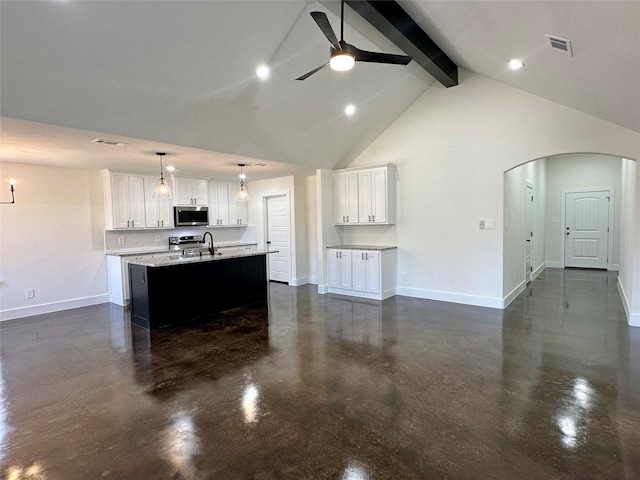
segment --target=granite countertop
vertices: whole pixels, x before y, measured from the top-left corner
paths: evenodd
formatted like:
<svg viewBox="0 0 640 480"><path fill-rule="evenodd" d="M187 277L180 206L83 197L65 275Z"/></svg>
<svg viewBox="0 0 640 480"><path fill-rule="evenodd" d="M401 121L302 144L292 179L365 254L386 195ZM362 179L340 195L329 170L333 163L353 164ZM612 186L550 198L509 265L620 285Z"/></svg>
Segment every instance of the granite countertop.
<svg viewBox="0 0 640 480"><path fill-rule="evenodd" d="M104 252L106 255L123 256L136 256L141 255L164 254L178 254L180 250L170 250L166 247L162 249L158 247L136 247L138 248L113 250ZM239 247L244 247L257 246L257 243L222 242L214 242L214 248Z"/></svg>
<svg viewBox="0 0 640 480"><path fill-rule="evenodd" d="M354 250L368 250L379 251L392 249L396 249L398 246L382 246L360 245L337 245L333 246L328 246L327 249L331 249Z"/></svg>
<svg viewBox="0 0 640 480"><path fill-rule="evenodd" d="M212 255L208 254L198 255L182 255L177 252L173 255L165 255L158 257L150 256L130 261L127 263L151 267L155 267L175 265L190 263L197 263L215 261L236 258L264 255L272 253L276 253L279 251L249 250L237 250L239 251L221 252Z"/></svg>

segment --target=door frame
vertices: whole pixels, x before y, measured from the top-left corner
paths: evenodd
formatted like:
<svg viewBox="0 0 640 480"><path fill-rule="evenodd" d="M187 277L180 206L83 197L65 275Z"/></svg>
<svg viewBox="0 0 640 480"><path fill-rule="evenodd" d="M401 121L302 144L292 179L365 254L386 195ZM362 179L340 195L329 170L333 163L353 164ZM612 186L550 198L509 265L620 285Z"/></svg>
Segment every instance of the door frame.
<svg viewBox="0 0 640 480"><path fill-rule="evenodd" d="M524 277L525 285L527 285L533 281L534 277L534 270L527 272L526 245L527 236L526 219L526 203L527 187L531 188L532 192L532 195L535 199L535 189L533 184L529 181L525 181L525 186L524 190L525 200L524 223L525 228L524 237L524 246L525 250L524 259ZM531 231L535 233L535 208L532 200L532 208ZM533 267L534 249L533 244L535 243L532 236L531 247L531 268Z"/></svg>
<svg viewBox="0 0 640 480"><path fill-rule="evenodd" d="M563 189L561 203L561 243L560 262L563 268L565 268L565 252L566 208L566 194L593 192L598 191L608 191L610 199L608 207L608 233L607 264L607 271L612 270L613 262L613 252L614 216L615 210L614 206L615 202L615 188L612 186L607 186L603 187L587 187Z"/></svg>
<svg viewBox="0 0 640 480"><path fill-rule="evenodd" d="M288 211L289 225L288 224L289 232L289 254L288 258L289 266L289 274L288 285L295 286L292 282L293 276L293 267L292 263L293 255L293 237L291 199L291 196L289 192L283 193L276 193L269 195L262 196L263 208L262 210L263 214L263 242L265 250L269 251L270 245L268 242L269 234L269 213L268 202L269 198L280 197L286 197ZM269 260L267 257L267 277L270 282Z"/></svg>

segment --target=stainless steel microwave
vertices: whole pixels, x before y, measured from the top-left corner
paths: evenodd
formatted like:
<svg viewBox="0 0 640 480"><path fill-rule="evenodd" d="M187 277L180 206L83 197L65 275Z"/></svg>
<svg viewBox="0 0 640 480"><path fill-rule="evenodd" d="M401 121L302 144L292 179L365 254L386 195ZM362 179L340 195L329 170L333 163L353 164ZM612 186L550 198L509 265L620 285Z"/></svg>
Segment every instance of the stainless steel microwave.
<svg viewBox="0 0 640 480"><path fill-rule="evenodd" d="M204 206L174 206L174 216L175 226L205 226L209 224L208 217L208 207Z"/></svg>

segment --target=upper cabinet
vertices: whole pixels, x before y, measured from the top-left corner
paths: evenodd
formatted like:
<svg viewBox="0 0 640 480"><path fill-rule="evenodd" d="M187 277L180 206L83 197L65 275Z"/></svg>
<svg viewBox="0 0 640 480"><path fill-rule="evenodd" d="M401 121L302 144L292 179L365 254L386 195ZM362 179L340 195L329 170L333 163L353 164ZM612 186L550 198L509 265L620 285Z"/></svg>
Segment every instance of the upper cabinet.
<svg viewBox="0 0 640 480"><path fill-rule="evenodd" d="M173 228L174 224L173 217L173 200L165 197L156 199L153 195L158 181L158 177L144 177L145 211L145 226L149 228Z"/></svg>
<svg viewBox="0 0 640 480"><path fill-rule="evenodd" d="M382 166L335 171L333 175L334 197L334 224L339 225L390 224L395 224L396 184L396 166L390 164Z"/></svg>
<svg viewBox="0 0 640 480"><path fill-rule="evenodd" d="M199 179L179 178L175 178L175 192L174 197L176 205L195 205L206 206L208 205L207 192L208 188L206 180Z"/></svg>
<svg viewBox="0 0 640 480"><path fill-rule="evenodd" d="M105 199L106 220L105 225L107 229L122 229L145 228L145 207L144 176L120 174L113 174L108 171L104 171Z"/></svg>
<svg viewBox="0 0 640 480"><path fill-rule="evenodd" d="M247 202L238 202L236 199L236 193L237 185L217 182L209 182L209 221L211 226L236 226L248 224L248 207Z"/></svg>

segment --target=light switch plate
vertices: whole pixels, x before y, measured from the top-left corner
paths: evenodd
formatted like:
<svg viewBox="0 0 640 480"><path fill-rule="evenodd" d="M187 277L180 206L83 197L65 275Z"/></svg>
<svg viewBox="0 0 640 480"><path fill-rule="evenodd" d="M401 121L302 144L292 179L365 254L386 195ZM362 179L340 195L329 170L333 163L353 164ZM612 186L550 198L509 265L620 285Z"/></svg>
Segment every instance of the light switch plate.
<svg viewBox="0 0 640 480"><path fill-rule="evenodd" d="M485 228L488 229L495 229L495 219L486 219L485 222Z"/></svg>

